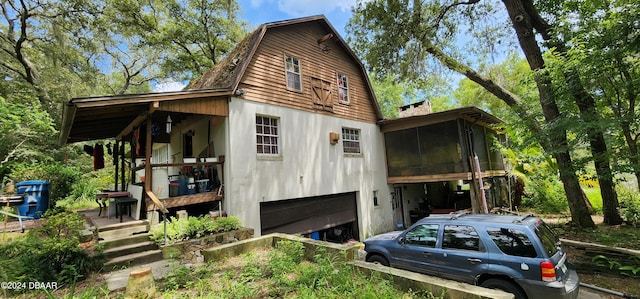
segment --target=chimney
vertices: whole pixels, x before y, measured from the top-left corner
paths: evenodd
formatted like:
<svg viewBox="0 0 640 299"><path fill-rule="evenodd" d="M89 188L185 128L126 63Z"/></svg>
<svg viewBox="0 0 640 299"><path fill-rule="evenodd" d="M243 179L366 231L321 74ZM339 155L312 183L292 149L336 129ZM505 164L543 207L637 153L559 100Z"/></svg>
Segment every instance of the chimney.
<svg viewBox="0 0 640 299"><path fill-rule="evenodd" d="M403 106L399 107L399 118L413 116L430 114L432 111L431 103L427 99L422 101L413 103Z"/></svg>

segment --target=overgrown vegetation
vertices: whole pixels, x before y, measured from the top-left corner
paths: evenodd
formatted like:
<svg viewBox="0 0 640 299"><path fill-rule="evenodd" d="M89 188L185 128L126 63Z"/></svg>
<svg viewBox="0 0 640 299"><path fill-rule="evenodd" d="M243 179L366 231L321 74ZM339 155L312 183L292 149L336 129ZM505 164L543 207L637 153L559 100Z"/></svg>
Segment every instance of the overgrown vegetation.
<svg viewBox="0 0 640 299"><path fill-rule="evenodd" d="M163 298L312 298L439 298L426 291L411 291L405 292L394 287L393 282L383 278L378 274L364 274L352 266L326 253L324 249L319 249L312 262L304 260L304 246L301 242L287 241L280 241L272 251L255 251L233 258L208 265L205 270L196 270L181 268L174 269L173 275L160 286L163 290Z"/></svg>
<svg viewBox="0 0 640 299"><path fill-rule="evenodd" d="M169 221L166 226L167 236L167 244L175 243L194 238L199 238L209 234L231 231L240 228L240 221L236 216L223 217L219 217L213 220L207 215L197 217L187 217L187 219L178 219L175 217L170 217ZM159 244L164 243L164 226L162 223L153 227L150 232L150 239Z"/></svg>
<svg viewBox="0 0 640 299"><path fill-rule="evenodd" d="M635 227L640 227L640 194L628 189L618 188L618 192L620 201L621 214L627 224L631 225Z"/></svg>
<svg viewBox="0 0 640 299"><path fill-rule="evenodd" d="M628 276L637 277L640 272L640 257L635 256L631 258L628 262L618 260L618 259L610 257L603 255L597 255L592 258L592 260L596 266L607 267L611 270L619 271L620 275Z"/></svg>
<svg viewBox="0 0 640 299"><path fill-rule="evenodd" d="M0 244L0 281L25 282L57 282L61 286L74 283L83 279L89 274L100 269L104 262L104 257L99 247L91 243L81 243L81 232L84 227L84 218L76 212L62 212L57 214L46 214L47 221L43 223L42 227L31 229L24 237L14 239L6 243ZM8 290L3 288L2 292L24 292L28 289Z"/></svg>

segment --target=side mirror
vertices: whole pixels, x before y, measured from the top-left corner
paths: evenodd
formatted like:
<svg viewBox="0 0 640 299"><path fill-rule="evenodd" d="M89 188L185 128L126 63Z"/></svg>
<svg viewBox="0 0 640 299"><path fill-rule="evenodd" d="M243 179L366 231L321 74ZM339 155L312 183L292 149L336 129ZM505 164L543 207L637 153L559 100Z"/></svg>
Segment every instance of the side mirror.
<svg viewBox="0 0 640 299"><path fill-rule="evenodd" d="M406 240L405 239L404 237L400 237L398 240L398 243L404 245Z"/></svg>

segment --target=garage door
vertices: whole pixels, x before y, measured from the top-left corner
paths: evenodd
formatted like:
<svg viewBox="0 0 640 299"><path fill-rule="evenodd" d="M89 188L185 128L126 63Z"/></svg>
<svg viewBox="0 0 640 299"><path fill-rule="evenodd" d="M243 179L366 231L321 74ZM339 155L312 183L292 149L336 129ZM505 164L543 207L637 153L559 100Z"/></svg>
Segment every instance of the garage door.
<svg viewBox="0 0 640 299"><path fill-rule="evenodd" d="M263 235L274 232L289 233L299 233L303 234L317 231L347 223L355 222L357 228L357 219L356 196L354 192L317 197L313 197L269 202L264 202L260 204L261 216L261 229Z"/></svg>

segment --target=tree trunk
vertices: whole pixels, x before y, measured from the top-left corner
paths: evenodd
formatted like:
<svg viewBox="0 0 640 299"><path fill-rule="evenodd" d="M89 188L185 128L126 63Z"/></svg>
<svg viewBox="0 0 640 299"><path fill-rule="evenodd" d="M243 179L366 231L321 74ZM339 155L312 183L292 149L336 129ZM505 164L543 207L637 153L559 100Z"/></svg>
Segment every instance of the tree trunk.
<svg viewBox="0 0 640 299"><path fill-rule="evenodd" d="M534 34L531 16L527 12L522 2L517 0L503 0L519 40L520 45L531 68L535 73L535 79L539 93L540 101L545 119L548 125L549 143L555 149L551 152L558 164L560 178L563 183L573 221L581 227L594 227L595 225L589 214L586 203L571 161L565 130L557 125L557 121L560 115L559 110L554 98L552 85L549 76L546 72L543 57Z"/></svg>
<svg viewBox="0 0 640 299"><path fill-rule="evenodd" d="M601 120L596 110L596 105L595 100L586 90L578 74L574 69L570 68L563 71L563 72L572 96L579 109L581 117L586 125L585 129L589 139L592 157L594 161L602 198L604 211L604 222L608 224L622 224L622 219L617 211L619 206L609 159L607 146L604 137L603 131L600 127ZM549 43L549 48L556 48L557 52L564 54L567 52L565 43L558 39L553 37L552 32L552 28L540 15L535 8L533 1L529 0L522 0L524 9L531 19L532 27L536 29L542 36L545 41Z"/></svg>
<svg viewBox="0 0 640 299"><path fill-rule="evenodd" d="M575 100L579 109L582 118L587 126L587 135L589 139L591 151L600 187L603 205L604 223L612 225L617 225L623 222L618 210L619 204L611 170L607 147L602 130L590 125L591 124L598 126L601 120L595 109L595 100L585 92L579 78L570 70L570 74L568 80L570 81L569 85L573 87Z"/></svg>

